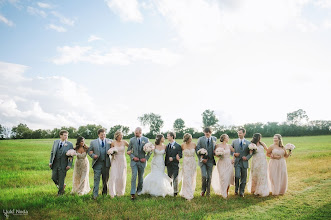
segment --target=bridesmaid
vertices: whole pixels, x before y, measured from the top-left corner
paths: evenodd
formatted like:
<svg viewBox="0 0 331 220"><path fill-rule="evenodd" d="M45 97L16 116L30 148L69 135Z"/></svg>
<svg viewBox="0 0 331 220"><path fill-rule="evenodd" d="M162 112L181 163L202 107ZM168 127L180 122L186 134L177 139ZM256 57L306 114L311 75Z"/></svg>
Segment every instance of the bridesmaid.
<svg viewBox="0 0 331 220"><path fill-rule="evenodd" d="M114 140L111 144L112 149L113 148L117 148L118 152L115 155L111 156L110 154L111 160L111 166L109 182L108 181L109 189L109 193L112 198L114 198L114 196L120 196L124 195L125 191L126 182L127 170L127 165L125 155L125 146L128 147L128 142L124 140L123 139L123 135L121 131L117 131L114 135Z"/></svg>
<svg viewBox="0 0 331 220"><path fill-rule="evenodd" d="M252 138L251 143L255 144L257 147L257 149L252 158L250 173L248 185L247 187L249 192L263 197L268 196L270 191L269 189L268 178L268 164L266 158L266 156L264 150L268 151L267 150L267 145L266 147L265 143L261 142L262 135L259 133L255 133ZM253 154L252 150L250 153Z"/></svg>
<svg viewBox="0 0 331 220"><path fill-rule="evenodd" d="M89 161L86 156L87 156L87 153L88 147L85 143L85 141L84 137L78 137L77 140L75 148L77 154L77 158L74 165L73 178L73 187L71 192L72 194L76 193L79 195L84 195L88 193L91 189L90 190L89 179Z"/></svg>
<svg viewBox="0 0 331 220"><path fill-rule="evenodd" d="M215 150L218 148L223 148L225 152L223 156L219 159L213 171L212 177L212 183L211 183L215 193L222 196L223 198L227 198L230 185L234 185L234 168L233 163L235 162L230 159L230 151L234 152L235 151L233 147L231 145L227 144L229 140L229 136L226 134L222 134L220 138L221 143L216 145Z"/></svg>
<svg viewBox="0 0 331 220"><path fill-rule="evenodd" d="M188 200L194 199L193 198L196 185L196 174L197 176L196 168L197 166L195 158L195 152L196 144L192 142L192 138L191 134L186 133L183 138L183 144L181 145L183 154L184 155L182 173L182 187L179 195L183 197Z"/></svg>
<svg viewBox="0 0 331 220"><path fill-rule="evenodd" d="M271 189L272 195L284 195L287 189L288 181L287 168L285 158L288 158L291 153L288 154L284 148L282 138L280 134L275 134L273 138L273 144L268 148L267 152L267 156L270 157L269 166L268 165L269 180L271 185Z"/></svg>

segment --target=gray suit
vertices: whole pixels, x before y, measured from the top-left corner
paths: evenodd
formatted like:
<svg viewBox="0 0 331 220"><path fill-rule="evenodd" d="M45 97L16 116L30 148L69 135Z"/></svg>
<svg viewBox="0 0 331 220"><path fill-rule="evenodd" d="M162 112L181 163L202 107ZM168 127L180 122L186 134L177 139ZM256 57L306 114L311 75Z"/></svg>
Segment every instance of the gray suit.
<svg viewBox="0 0 331 220"><path fill-rule="evenodd" d="M150 141L147 138L143 136L140 139L140 146L137 140L137 137L132 137L130 140L129 144L128 151L131 151L130 157L131 159L130 165L132 170L131 185L131 190L130 194L133 195L137 192L140 193L142 189L143 185L143 180L144 170L146 166L148 160L150 156L150 153L146 154L143 150L143 146ZM140 162L141 161L135 162L132 158L137 157L140 159L145 158L146 160L145 164ZM137 173L138 175L138 185L136 190L136 183Z"/></svg>
<svg viewBox="0 0 331 220"><path fill-rule="evenodd" d="M235 157L235 165L234 163L235 171L235 192L238 193L239 186L240 188L239 192L241 196L242 195L244 194L247 178L247 170L249 166L248 164L248 160L253 156L249 154L249 150L248 146L250 143L249 141L245 140L241 147L240 143L238 138L232 142L231 146L235 149L235 153L240 153L240 157ZM246 157L248 157L246 161L241 158L245 156ZM240 186L239 184L239 180L241 179Z"/></svg>
<svg viewBox="0 0 331 220"><path fill-rule="evenodd" d="M198 155L199 163L199 165L201 169L202 183L202 191L204 194L207 190L207 195L210 195L210 187L212 175L213 166L216 165L214 157L214 152L216 144L216 137L212 136L208 146L208 139L204 136L199 138L197 143L196 152L197 154L197 151L203 148L207 150L208 154L207 156L203 156L203 159L208 159L206 164L200 161L202 156Z"/></svg>
<svg viewBox="0 0 331 220"><path fill-rule="evenodd" d="M107 138L103 139L105 143L103 148L101 144L100 143L99 138L92 141L91 142L88 151L89 156L93 159L92 166L92 167L94 171L94 181L93 196L96 197L98 196L99 187L100 181L100 177L102 174L103 189L102 194L107 194L107 185L109 177L109 170L111 165L109 156L107 152L110 148L110 143L109 143L111 140ZM97 159L94 159L94 155L98 155ZM90 151L94 151L91 154Z"/></svg>
<svg viewBox="0 0 331 220"><path fill-rule="evenodd" d="M60 140L55 140L53 144L52 151L51 149L50 161L52 172L52 179L59 189L57 194L63 194L64 192L64 182L66 175L67 171L66 168L67 166L71 167L73 162L68 160L68 156L66 154L69 149L73 149L73 144L67 140L60 150Z"/></svg>

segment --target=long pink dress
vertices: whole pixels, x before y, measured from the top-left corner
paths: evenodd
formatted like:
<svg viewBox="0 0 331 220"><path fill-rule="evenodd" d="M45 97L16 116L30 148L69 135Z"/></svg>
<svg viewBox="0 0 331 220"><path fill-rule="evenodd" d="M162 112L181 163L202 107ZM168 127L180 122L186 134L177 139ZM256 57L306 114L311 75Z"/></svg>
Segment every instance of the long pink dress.
<svg viewBox="0 0 331 220"><path fill-rule="evenodd" d="M251 165L249 180L247 188L248 188L248 192L264 197L269 195L270 189L269 191L268 174L268 165L266 157L263 146L258 144L256 152L253 154Z"/></svg>
<svg viewBox="0 0 331 220"><path fill-rule="evenodd" d="M109 190L109 194L111 197L124 195L125 191L127 172L127 165L125 155L125 146L121 146L117 147L116 145L116 147L118 151L119 152L112 156L110 156L111 160L111 165L110 176L108 184Z"/></svg>
<svg viewBox="0 0 331 220"><path fill-rule="evenodd" d="M281 158L279 159L270 159L268 169L269 178L270 182L272 195L283 195L287 191L288 179L286 162L284 157L285 151L282 149L273 149L271 154L281 156Z"/></svg>
<svg viewBox="0 0 331 220"><path fill-rule="evenodd" d="M234 185L234 166L231 161L230 156L230 149L228 146L225 150L225 154L218 161L213 171L211 184L215 194L220 195L224 198L227 198L227 188L231 185L229 184Z"/></svg>

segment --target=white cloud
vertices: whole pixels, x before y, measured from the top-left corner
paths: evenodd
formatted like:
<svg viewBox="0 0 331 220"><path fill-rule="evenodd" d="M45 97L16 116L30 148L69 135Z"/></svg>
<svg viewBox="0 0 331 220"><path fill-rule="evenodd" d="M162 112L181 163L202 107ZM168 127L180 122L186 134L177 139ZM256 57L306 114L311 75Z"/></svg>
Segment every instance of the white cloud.
<svg viewBox="0 0 331 220"><path fill-rule="evenodd" d="M47 29L51 29L56 31L59 32L66 32L67 31L64 27L55 25L54 24L50 24L46 26Z"/></svg>
<svg viewBox="0 0 331 220"><path fill-rule="evenodd" d="M91 35L88 40L88 42L99 41L97 40L101 40L103 39L99 37L94 35Z"/></svg>
<svg viewBox="0 0 331 220"><path fill-rule="evenodd" d="M64 24L69 26L73 26L75 22L74 20L66 17L59 13L55 11L50 12L56 17L59 18L60 22Z"/></svg>
<svg viewBox="0 0 331 220"><path fill-rule="evenodd" d="M9 26L13 26L14 24L12 21L7 19L7 18L0 14L0 22L2 22L7 25Z"/></svg>
<svg viewBox="0 0 331 220"><path fill-rule="evenodd" d="M144 61L151 62L157 64L170 65L174 65L181 58L180 55L174 53L165 48L155 50L147 48L126 48L122 49L118 48L111 48L109 52L103 52L96 50L91 47L86 47L76 46L72 47L68 46L58 47L57 50L60 55L52 60L54 63L59 65L63 64L83 62L102 65L104 64L123 65L127 65L134 62L139 61Z"/></svg>
<svg viewBox="0 0 331 220"><path fill-rule="evenodd" d="M108 7L116 14L118 14L123 21L129 21L138 22L142 22L143 18L143 17L139 9L139 5L137 0L105 0L105 3L106 1Z"/></svg>
<svg viewBox="0 0 331 220"><path fill-rule="evenodd" d="M331 8L331 0L316 0L318 1L314 1L314 3L315 5L320 7L323 8Z"/></svg>
<svg viewBox="0 0 331 220"><path fill-rule="evenodd" d="M43 10L42 10L29 6L27 8L27 12L31 14L32 15L38 15L45 18L46 17L47 17L46 11L45 13Z"/></svg>
<svg viewBox="0 0 331 220"><path fill-rule="evenodd" d="M97 109L89 93L85 87L67 78L58 76L42 77L30 78L24 76L24 72L28 67L16 64L0 62L0 75L1 79L0 86L0 121L8 126L16 125L19 123L26 123L29 127L34 129L41 128L51 128L63 126L77 126L89 123L94 123L101 124L103 119L107 120L112 111L107 111L108 115L101 119L96 116L104 113Z"/></svg>
<svg viewBox="0 0 331 220"><path fill-rule="evenodd" d="M49 9L53 8L53 6L47 3L42 2L38 2L37 5L41 8Z"/></svg>

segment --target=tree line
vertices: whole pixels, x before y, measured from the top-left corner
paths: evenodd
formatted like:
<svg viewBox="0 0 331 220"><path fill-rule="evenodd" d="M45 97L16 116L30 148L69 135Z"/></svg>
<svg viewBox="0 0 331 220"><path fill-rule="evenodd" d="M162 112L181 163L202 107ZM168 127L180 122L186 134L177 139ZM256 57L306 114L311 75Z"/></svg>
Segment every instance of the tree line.
<svg viewBox="0 0 331 220"><path fill-rule="evenodd" d="M323 120L318 120L310 121L305 111L301 109L293 112L287 113L287 120L281 123L277 122L258 123L248 123L241 126L237 126L233 125L229 126L225 126L220 124L218 119L213 110L207 109L202 114L202 121L203 127L211 127L213 130L213 134L217 137L224 133L228 134L231 139L237 137L237 128L244 127L247 133L246 137L250 137L255 133L260 133L265 137L270 137L277 133L282 134L282 136L302 136L325 135L331 135L331 121ZM76 128L74 127L65 127L50 129L42 129L32 130L25 124L21 123L18 125L11 128L0 125L0 139L35 139L58 138L60 130L66 130L69 132L70 138L76 138L82 136L88 139L93 139L97 137L97 129L104 127L100 125L90 124ZM149 132L144 134L147 138L155 138L156 134L162 134L166 135L167 132L161 132L164 122L160 115L153 113L148 113L138 117L138 120L142 126L145 126L149 128ZM173 122L173 131L175 131L178 138L182 138L185 133L190 133L195 138L203 136L203 132L191 127L186 127L184 119L178 118ZM107 138L113 138L116 131L121 130L126 139L133 137L134 133L128 126L120 125L116 125L107 130Z"/></svg>

